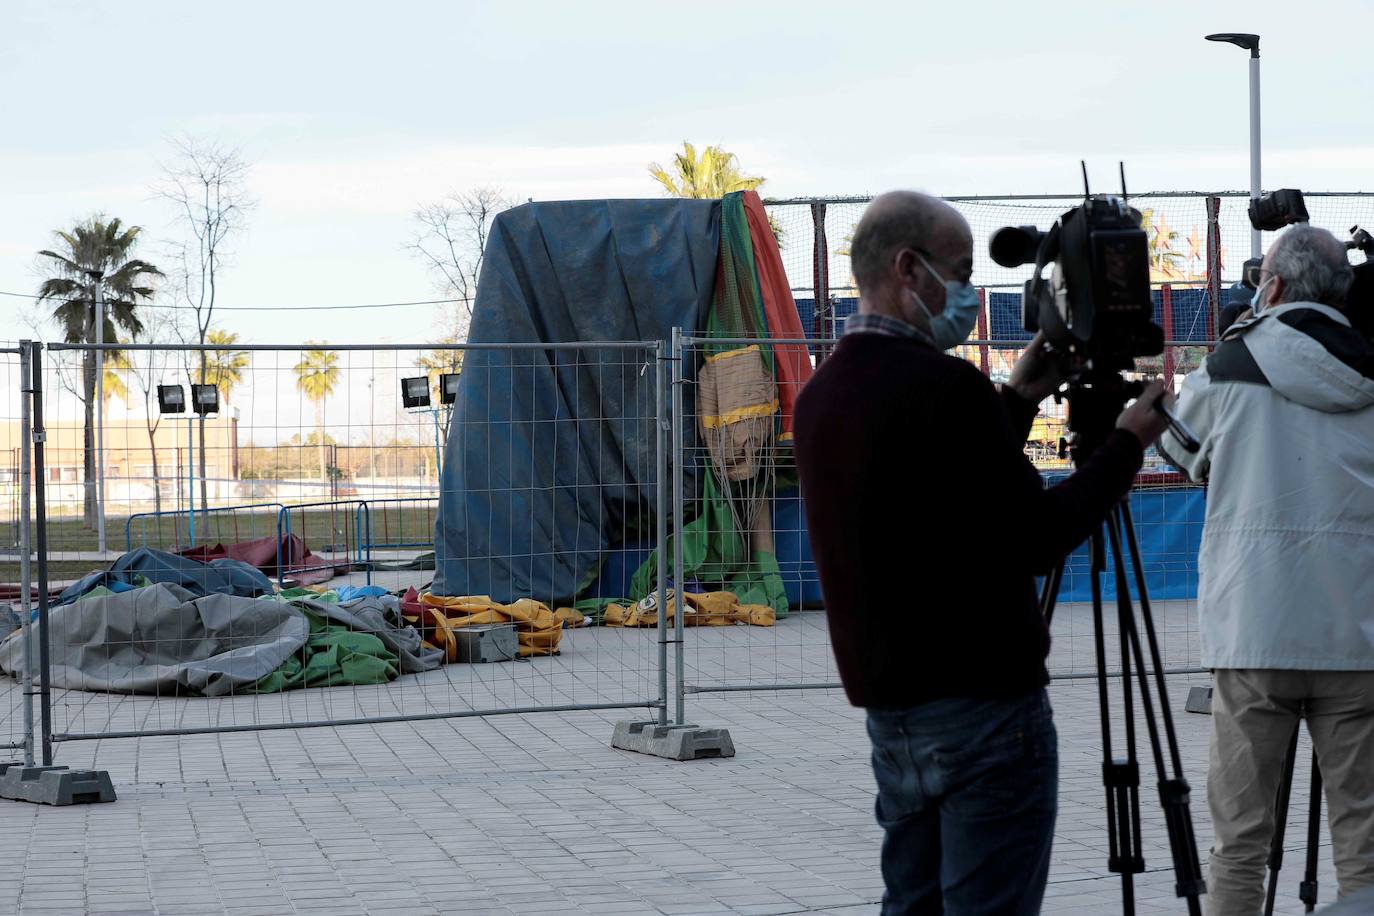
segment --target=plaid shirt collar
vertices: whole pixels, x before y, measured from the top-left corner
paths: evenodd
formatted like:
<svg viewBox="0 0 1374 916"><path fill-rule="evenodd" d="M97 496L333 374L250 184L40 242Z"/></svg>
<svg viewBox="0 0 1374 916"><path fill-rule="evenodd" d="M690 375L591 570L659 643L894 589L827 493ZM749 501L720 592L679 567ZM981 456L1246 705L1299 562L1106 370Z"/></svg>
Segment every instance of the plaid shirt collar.
<svg viewBox="0 0 1374 916"><path fill-rule="evenodd" d="M871 333L885 336L915 339L933 345L933 339L922 330L907 322L890 316L873 313L854 314L846 319L843 333L846 335L860 333Z"/></svg>

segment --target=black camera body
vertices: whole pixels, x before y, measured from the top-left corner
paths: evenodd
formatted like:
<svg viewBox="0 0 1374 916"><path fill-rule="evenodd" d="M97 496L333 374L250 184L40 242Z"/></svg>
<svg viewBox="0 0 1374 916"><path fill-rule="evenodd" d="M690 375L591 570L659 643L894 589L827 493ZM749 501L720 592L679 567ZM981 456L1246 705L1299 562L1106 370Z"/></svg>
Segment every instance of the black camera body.
<svg viewBox="0 0 1374 916"><path fill-rule="evenodd" d="M1021 320L1026 331L1043 333L1069 378L1088 369L1114 372L1132 369L1135 358L1163 353L1163 329L1153 321L1148 240L1139 212L1129 207L1121 197L1095 194L1064 214L1047 232L1032 226L1002 228L992 235L989 252L996 263L1009 268L1033 262L1036 271L1025 284ZM1052 265L1050 276L1044 276L1046 266Z"/></svg>
<svg viewBox="0 0 1374 916"><path fill-rule="evenodd" d="M1262 231L1275 231L1291 224L1308 222L1309 218L1302 192L1296 189L1280 189L1256 198L1251 198L1248 209L1248 216L1253 228Z"/></svg>
<svg viewBox="0 0 1374 916"><path fill-rule="evenodd" d="M1353 327L1369 340L1374 342L1374 235L1357 225L1350 228L1351 239L1345 243L1346 249L1362 251L1366 262L1353 266L1354 280L1347 294L1345 312ZM1288 188L1273 191L1251 200L1248 210L1249 219L1253 228L1262 231L1274 231L1290 225L1310 222L1302 190Z"/></svg>

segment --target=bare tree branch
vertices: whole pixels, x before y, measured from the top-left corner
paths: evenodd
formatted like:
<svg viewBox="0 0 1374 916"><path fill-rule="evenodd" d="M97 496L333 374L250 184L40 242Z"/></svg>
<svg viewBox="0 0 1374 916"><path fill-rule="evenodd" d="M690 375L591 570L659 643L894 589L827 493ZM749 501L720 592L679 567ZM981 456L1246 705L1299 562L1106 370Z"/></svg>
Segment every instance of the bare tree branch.
<svg viewBox="0 0 1374 916"><path fill-rule="evenodd" d="M413 215L419 226L413 242L407 247L430 271L439 290L446 296L458 300L452 307L444 310L441 323L445 339L461 340L466 338L486 246L495 216L513 204L500 188L483 186L464 192L454 192L437 202L419 207Z"/></svg>
<svg viewBox="0 0 1374 916"><path fill-rule="evenodd" d="M183 233L181 239L170 244L179 265L179 294L195 316L195 342L202 348L197 356L200 379L205 376L208 360L204 345L213 320L220 272L226 267L232 239L245 228L248 213L256 206L246 188L249 165L238 149L186 136L173 141L176 156L163 168L164 178L153 194L172 205ZM204 416L199 421L199 456L202 469L206 464ZM207 485L204 475L200 485L202 504L207 504ZM192 366L187 365L187 376L193 384L198 376Z"/></svg>

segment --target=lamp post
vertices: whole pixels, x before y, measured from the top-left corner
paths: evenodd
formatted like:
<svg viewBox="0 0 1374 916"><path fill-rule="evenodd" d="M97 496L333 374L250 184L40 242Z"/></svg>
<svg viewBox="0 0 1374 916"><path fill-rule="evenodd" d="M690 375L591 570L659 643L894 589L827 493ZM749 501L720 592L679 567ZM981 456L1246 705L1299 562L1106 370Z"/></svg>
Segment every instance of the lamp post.
<svg viewBox="0 0 1374 916"><path fill-rule="evenodd" d="M1261 196L1260 81L1260 36L1256 34L1227 32L1210 34L1204 37L1209 41L1230 43L1249 51L1250 167L1250 196L1252 200ZM1251 228L1251 258L1258 258L1262 255L1260 230Z"/></svg>
<svg viewBox="0 0 1374 916"><path fill-rule="evenodd" d="M419 413L429 413L433 419L434 441L434 452L436 472L436 482L441 472L441 441L439 420L440 408L431 407L431 393L428 375L401 379L401 393L403 408ZM440 403L452 410L452 404L456 401L459 373L446 373L439 376Z"/></svg>
<svg viewBox="0 0 1374 916"><path fill-rule="evenodd" d="M192 404L195 415L185 417L188 423L188 468L187 479L188 505L187 509L189 546L194 546L196 542L195 525L194 484L195 473L194 426L196 419L218 412L219 402L217 385L191 384ZM158 407L161 414L185 414L187 405L184 390L180 384L157 386ZM203 511L208 512L208 506L202 506Z"/></svg>

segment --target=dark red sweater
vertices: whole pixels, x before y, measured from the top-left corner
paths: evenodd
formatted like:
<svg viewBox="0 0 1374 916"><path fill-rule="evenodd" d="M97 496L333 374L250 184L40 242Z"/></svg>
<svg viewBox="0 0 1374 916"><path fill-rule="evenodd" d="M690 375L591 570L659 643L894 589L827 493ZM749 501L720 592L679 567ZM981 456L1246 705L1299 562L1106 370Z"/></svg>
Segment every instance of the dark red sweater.
<svg viewBox="0 0 1374 916"><path fill-rule="evenodd" d="M1040 615L1034 582L1083 541L1127 492L1142 462L1142 446L1133 434L1117 429L1074 476L1047 490L1022 448L1037 410L1005 387L1001 394L975 367L917 340L867 333L846 335L802 391L796 406L794 441L811 545L820 578L839 672L850 702L860 707L903 708L940 698L1012 696L1046 685L1049 637Z"/></svg>

